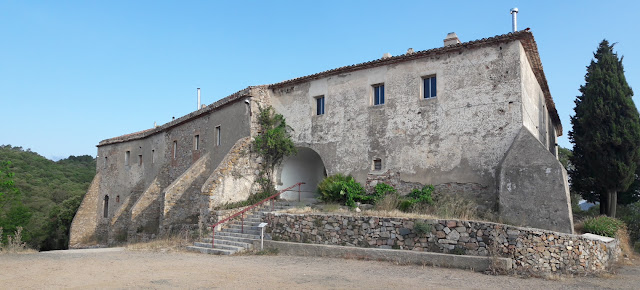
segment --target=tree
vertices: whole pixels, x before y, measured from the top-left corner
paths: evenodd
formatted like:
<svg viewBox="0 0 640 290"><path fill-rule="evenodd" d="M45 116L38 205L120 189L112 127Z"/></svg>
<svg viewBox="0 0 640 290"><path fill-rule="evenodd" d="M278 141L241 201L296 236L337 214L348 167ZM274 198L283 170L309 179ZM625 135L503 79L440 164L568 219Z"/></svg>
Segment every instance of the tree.
<svg viewBox="0 0 640 290"><path fill-rule="evenodd" d="M261 174L260 182L263 192L271 192L275 190L273 187L273 172L276 166L280 164L286 157L297 153L296 148L290 136L291 127L288 126L284 117L280 114L275 113L274 107L268 106L269 107L259 109L258 121L260 125L260 132L255 138L253 144L253 150L262 157L263 161L262 163L263 167Z"/></svg>
<svg viewBox="0 0 640 290"><path fill-rule="evenodd" d="M20 192L13 181L14 173L10 171L11 161L4 161L0 163L0 228L3 228L5 234L11 234L15 232L18 227L24 227L29 221L31 217L31 214L29 210L22 202L22 197ZM5 238L0 236L0 242Z"/></svg>
<svg viewBox="0 0 640 290"><path fill-rule="evenodd" d="M574 145L573 156L570 160L574 168L570 173L574 188L589 202L599 198L601 213L615 218L618 194L627 191L636 178L636 172L640 158L640 119L638 111L632 99L633 93L625 79L622 61L613 50L613 46L603 39L594 55L595 58L587 68L584 85L580 87L581 94L575 101L575 115L570 119L574 129L568 133L570 140Z"/></svg>

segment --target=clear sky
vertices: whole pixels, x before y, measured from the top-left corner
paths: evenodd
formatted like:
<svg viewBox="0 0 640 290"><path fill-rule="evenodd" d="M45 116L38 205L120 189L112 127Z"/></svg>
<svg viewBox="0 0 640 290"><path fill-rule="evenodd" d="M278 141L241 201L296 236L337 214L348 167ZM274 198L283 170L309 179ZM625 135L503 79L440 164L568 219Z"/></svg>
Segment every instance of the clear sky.
<svg viewBox="0 0 640 290"><path fill-rule="evenodd" d="M617 43L615 49L624 59L627 81L636 90L635 103L640 101L639 1L310 1L0 1L0 107L2 124L0 143L29 148L50 159L64 158L70 155L96 155L96 145L101 140L150 128L156 122L160 125L196 109L196 88L201 87L203 104L209 104L248 86L274 83L330 69L377 59L387 52L393 55L403 54L410 47L417 51L439 47L448 32L455 32L463 42L511 32L510 8L519 7L518 29L530 27L537 42L544 70L564 128L559 144L570 148L566 133L572 128L568 117L573 114L574 100L598 44L604 38Z"/></svg>

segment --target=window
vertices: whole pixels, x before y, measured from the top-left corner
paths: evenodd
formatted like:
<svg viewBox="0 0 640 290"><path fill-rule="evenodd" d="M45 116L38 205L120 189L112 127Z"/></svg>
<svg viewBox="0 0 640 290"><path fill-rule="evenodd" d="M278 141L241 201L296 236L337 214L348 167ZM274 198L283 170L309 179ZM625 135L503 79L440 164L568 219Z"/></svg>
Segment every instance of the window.
<svg viewBox="0 0 640 290"><path fill-rule="evenodd" d="M105 155L104 160L104 168L106 169L108 165L108 159Z"/></svg>
<svg viewBox="0 0 640 290"><path fill-rule="evenodd" d="M323 96L318 96L320 97L316 97L316 115L323 115L325 112L325 97Z"/></svg>
<svg viewBox="0 0 640 290"><path fill-rule="evenodd" d="M173 141L173 159L175 159L177 155L177 141Z"/></svg>
<svg viewBox="0 0 640 290"><path fill-rule="evenodd" d="M152 157L151 155L152 159L152 164L155 163L155 150L152 150Z"/></svg>
<svg viewBox="0 0 640 290"><path fill-rule="evenodd" d="M139 166L142 166L142 162L143 160L142 155L138 155L138 159L139 163L138 161Z"/></svg>
<svg viewBox="0 0 640 290"><path fill-rule="evenodd" d="M130 151L126 151L125 154L125 165L129 165L130 159Z"/></svg>
<svg viewBox="0 0 640 290"><path fill-rule="evenodd" d="M116 202L119 203L120 201L120 197L118 194L116 197Z"/></svg>
<svg viewBox="0 0 640 290"><path fill-rule="evenodd" d="M381 105L385 103L385 97L384 88L384 84L379 84L381 85L377 85L373 86L374 93L373 96L373 104L376 105Z"/></svg>
<svg viewBox="0 0 640 290"><path fill-rule="evenodd" d="M220 126L216 126L215 131L216 131L215 135L216 133L216 146L220 146L221 142L221 130Z"/></svg>
<svg viewBox="0 0 640 290"><path fill-rule="evenodd" d="M108 217L108 208L109 196L105 196L104 198L103 209L103 217L106 218Z"/></svg>
<svg viewBox="0 0 640 290"><path fill-rule="evenodd" d="M432 76L423 79L423 98L425 99L436 98L437 94L435 93L437 92L436 87L436 76Z"/></svg>
<svg viewBox="0 0 640 290"><path fill-rule="evenodd" d="M374 170L378 171L382 170L382 162L380 158L377 158L373 160L373 164Z"/></svg>
<svg viewBox="0 0 640 290"><path fill-rule="evenodd" d="M194 150L199 150L199 135L195 135L194 138Z"/></svg>

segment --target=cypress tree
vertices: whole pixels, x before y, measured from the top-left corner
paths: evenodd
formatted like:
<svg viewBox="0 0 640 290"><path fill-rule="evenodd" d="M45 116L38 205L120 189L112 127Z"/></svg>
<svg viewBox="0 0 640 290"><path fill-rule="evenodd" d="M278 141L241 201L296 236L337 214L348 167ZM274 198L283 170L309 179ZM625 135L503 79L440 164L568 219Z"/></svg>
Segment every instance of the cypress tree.
<svg viewBox="0 0 640 290"><path fill-rule="evenodd" d="M575 101L575 115L570 119L574 129L568 133L570 140L574 145L574 154L571 159L574 168L570 173L574 189L586 199L592 201L599 199L602 213L615 218L618 193L624 194L636 178L636 171L640 158L640 119L638 111L632 99L633 93L631 87L627 84L622 63L607 40L603 40L594 54L594 59L587 68L584 85L580 87L581 94Z"/></svg>

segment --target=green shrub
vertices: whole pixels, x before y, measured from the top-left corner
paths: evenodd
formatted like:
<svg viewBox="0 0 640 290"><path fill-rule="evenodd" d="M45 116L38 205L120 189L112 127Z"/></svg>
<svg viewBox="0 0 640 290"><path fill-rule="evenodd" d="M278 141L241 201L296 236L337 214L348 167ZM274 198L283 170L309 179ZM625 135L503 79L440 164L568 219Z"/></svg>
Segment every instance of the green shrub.
<svg viewBox="0 0 640 290"><path fill-rule="evenodd" d="M387 195L396 193L396 189L392 186L389 185L385 183L379 183L375 186L373 196L373 203L375 204L379 201L381 200Z"/></svg>
<svg viewBox="0 0 640 290"><path fill-rule="evenodd" d="M344 198L341 194L342 188L342 184L353 178L350 176L346 176L340 173L332 175L325 178L319 183L317 187L317 191L323 201L328 202L339 202L344 200Z"/></svg>
<svg viewBox="0 0 640 290"><path fill-rule="evenodd" d="M620 206L617 214L618 218L626 223L629 235L633 242L640 242L640 202L636 202L631 204Z"/></svg>
<svg viewBox="0 0 640 290"><path fill-rule="evenodd" d="M612 238L616 236L616 233L620 228L625 227L625 223L617 219L605 216L598 216L600 217L591 218L584 221L584 230L587 232L603 236L612 237Z"/></svg>
<svg viewBox="0 0 640 290"><path fill-rule="evenodd" d="M430 232L431 230L432 225L431 224L419 221L416 221L413 228L415 233L420 236L424 235Z"/></svg>
<svg viewBox="0 0 640 290"><path fill-rule="evenodd" d="M409 212L414 210L417 206L422 205L430 205L434 204L432 196L434 189L433 185L427 185L420 189L415 189L404 198L399 204L398 209L405 212Z"/></svg>
<svg viewBox="0 0 640 290"><path fill-rule="evenodd" d="M342 174L335 174L337 175L330 176L321 181L318 187L318 192L322 200L328 202L339 202L351 207L355 207L357 201L362 202L369 202L375 199L371 196L365 195L365 191L361 184L356 181L352 176L345 176Z"/></svg>

